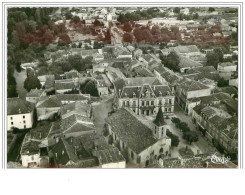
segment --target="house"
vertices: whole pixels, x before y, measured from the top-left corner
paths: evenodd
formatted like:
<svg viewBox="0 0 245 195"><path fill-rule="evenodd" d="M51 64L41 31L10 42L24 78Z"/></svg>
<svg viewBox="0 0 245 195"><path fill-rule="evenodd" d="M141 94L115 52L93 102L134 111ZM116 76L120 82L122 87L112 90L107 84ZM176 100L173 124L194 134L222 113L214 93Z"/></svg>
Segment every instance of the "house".
<svg viewBox="0 0 245 195"><path fill-rule="evenodd" d="M128 58L132 59L132 53L130 52L125 48L126 49L121 49L116 52L116 55L118 59L124 58Z"/></svg>
<svg viewBox="0 0 245 195"><path fill-rule="evenodd" d="M174 91L175 93L177 83L182 79L182 76L178 75L174 72L171 70L167 68L162 66L159 66L154 69L154 73L157 79L163 84L168 84L168 85L173 93Z"/></svg>
<svg viewBox="0 0 245 195"><path fill-rule="evenodd" d="M74 79L63 79L61 80L55 80L55 93L58 94L63 94L70 91L75 90L79 90L78 78L77 80L76 78L76 82Z"/></svg>
<svg viewBox="0 0 245 195"><path fill-rule="evenodd" d="M134 112L139 115L143 114L144 115L152 115L157 113L160 107L162 108L165 116L173 114L174 110L174 100L175 98L169 87L169 86L161 84L157 78L153 77L138 77L134 78L130 78L126 79L123 85L117 85L120 83L116 82L114 83L116 91L115 92L115 97L114 102L117 108L117 109L125 107L129 108Z"/></svg>
<svg viewBox="0 0 245 195"><path fill-rule="evenodd" d="M46 120L53 117L58 111L62 105L63 105L75 102L80 102L85 104L89 103L90 99L90 97L89 95L81 94L56 94L58 95L53 95L40 98L36 105L37 112L37 116L38 120Z"/></svg>
<svg viewBox="0 0 245 195"><path fill-rule="evenodd" d="M13 130L13 128L24 129L32 128L33 122L33 117L34 105L31 103L26 101L19 98L8 98L7 101L7 124L8 124L7 128L8 132L9 130Z"/></svg>
<svg viewBox="0 0 245 195"><path fill-rule="evenodd" d="M237 65L230 62L226 62L222 63L219 63L217 69L219 73L220 77L221 77L227 80L230 80L232 76L237 70Z"/></svg>
<svg viewBox="0 0 245 195"><path fill-rule="evenodd" d="M108 138L110 142L117 146L124 156L130 163L137 164L141 167L144 167L148 165L151 159L156 159L167 156L169 152L171 144L171 139L166 136L167 125L165 124L162 113L160 108L158 116L154 122L152 123L152 127L146 126L138 116L128 108L122 108L117 111L110 116L106 120L106 128L109 133Z"/></svg>
<svg viewBox="0 0 245 195"><path fill-rule="evenodd" d="M94 57L95 62L101 61L104 60L104 55L100 54L96 54Z"/></svg>
<svg viewBox="0 0 245 195"><path fill-rule="evenodd" d="M109 92L108 87L104 80L102 79L98 79L96 80L97 82L97 87L98 93L100 97L103 96L108 96Z"/></svg>
<svg viewBox="0 0 245 195"><path fill-rule="evenodd" d="M197 81L184 79L176 86L176 97L177 101L182 108L186 113L190 113L189 112L187 105L187 100L200 97L209 96L211 93L211 88L205 85L204 85Z"/></svg>
<svg viewBox="0 0 245 195"><path fill-rule="evenodd" d="M189 69L199 67L203 67L203 64L202 64L187 57L180 55L179 57L180 63L179 61L180 72L182 73L186 73Z"/></svg>
<svg viewBox="0 0 245 195"><path fill-rule="evenodd" d="M52 123L42 121L44 122L39 123L37 127L29 131L25 136L24 140L23 140L20 152L22 165L24 167L47 167L49 163L49 160L47 151L47 147L42 144L46 140L52 125Z"/></svg>
<svg viewBox="0 0 245 195"><path fill-rule="evenodd" d="M44 89L39 89L35 88L37 89L31 89L31 91L26 94L26 101L36 104L39 100L41 98L39 97L46 96L46 93Z"/></svg>

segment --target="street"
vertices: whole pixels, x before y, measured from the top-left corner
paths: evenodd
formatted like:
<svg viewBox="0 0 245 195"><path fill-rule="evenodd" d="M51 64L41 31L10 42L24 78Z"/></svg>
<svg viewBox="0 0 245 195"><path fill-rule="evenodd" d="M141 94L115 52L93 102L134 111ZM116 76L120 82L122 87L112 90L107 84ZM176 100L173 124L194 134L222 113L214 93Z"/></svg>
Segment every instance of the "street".
<svg viewBox="0 0 245 195"><path fill-rule="evenodd" d="M101 102L96 102L92 103L92 108L94 120L94 123L97 129L98 134L101 135L103 134L103 131L105 122L105 118L107 118L109 112L113 111L112 110L113 95L105 97Z"/></svg>
<svg viewBox="0 0 245 195"><path fill-rule="evenodd" d="M189 145L186 141L182 139L182 133L176 128L174 124L170 125L171 129L174 134L178 134L179 137L181 141L179 142L184 142L179 144L184 144L190 146L190 147L196 155L198 149L200 152L201 153L212 152L216 152L217 150L212 145L212 144L207 141L205 137L202 136L201 132L196 130L195 126L192 121L190 116L187 116L178 104L179 103L175 102L175 108L174 113L181 121L186 122L192 131L196 131L198 134L198 140L197 142L193 142L192 145Z"/></svg>

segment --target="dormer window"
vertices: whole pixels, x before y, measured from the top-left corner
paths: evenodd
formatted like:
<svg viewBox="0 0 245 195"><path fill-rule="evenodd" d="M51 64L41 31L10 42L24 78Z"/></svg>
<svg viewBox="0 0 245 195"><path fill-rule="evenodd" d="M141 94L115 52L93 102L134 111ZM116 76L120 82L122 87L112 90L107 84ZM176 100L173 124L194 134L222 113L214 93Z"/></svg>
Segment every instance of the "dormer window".
<svg viewBox="0 0 245 195"><path fill-rule="evenodd" d="M161 91L159 91L159 95L161 98L162 94Z"/></svg>
<svg viewBox="0 0 245 195"><path fill-rule="evenodd" d="M136 98L136 95L133 91L133 98Z"/></svg>

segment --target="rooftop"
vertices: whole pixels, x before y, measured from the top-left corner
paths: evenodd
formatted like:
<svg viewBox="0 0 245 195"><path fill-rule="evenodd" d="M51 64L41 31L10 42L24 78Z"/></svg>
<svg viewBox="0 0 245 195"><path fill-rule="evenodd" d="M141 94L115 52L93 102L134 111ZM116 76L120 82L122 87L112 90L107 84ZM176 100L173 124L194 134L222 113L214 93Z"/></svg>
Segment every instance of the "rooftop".
<svg viewBox="0 0 245 195"><path fill-rule="evenodd" d="M17 98L8 98L7 101L7 115L12 115L23 114L30 113L32 112L34 108L33 104L31 104L31 103L16 97Z"/></svg>
<svg viewBox="0 0 245 195"><path fill-rule="evenodd" d="M125 108L123 108L114 113L106 119L107 123L111 126L112 130L119 138L121 140L130 148L135 152L138 154L158 141L153 137L151 129L142 123L138 118L138 116L129 110Z"/></svg>
<svg viewBox="0 0 245 195"><path fill-rule="evenodd" d="M39 97L43 94L44 90L43 89L39 89L35 88L37 89L31 89L31 91L26 94L26 97Z"/></svg>

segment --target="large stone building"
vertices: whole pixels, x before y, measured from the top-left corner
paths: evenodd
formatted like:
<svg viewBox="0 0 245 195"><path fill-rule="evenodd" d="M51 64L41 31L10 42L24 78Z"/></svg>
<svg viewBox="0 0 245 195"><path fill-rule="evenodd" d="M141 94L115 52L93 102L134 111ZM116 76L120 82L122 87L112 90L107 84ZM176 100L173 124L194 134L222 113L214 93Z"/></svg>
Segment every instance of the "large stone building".
<svg viewBox="0 0 245 195"><path fill-rule="evenodd" d="M148 126L142 122L141 117L137 115L128 108L122 108L110 116L106 119L106 123L107 135L109 142L117 146L122 153L125 158L131 163L139 165L141 167L148 166L151 160L156 160L161 157L162 158L168 155L171 145L171 139L166 136L167 126L164 121L163 116L162 110L160 108L155 121Z"/></svg>
<svg viewBox="0 0 245 195"><path fill-rule="evenodd" d="M161 107L165 115L172 115L174 111L174 100L175 98L169 87L169 86L161 84L157 78L153 77L147 77L141 78L137 78L130 78L123 80L122 79L118 80L114 83L115 89L115 104L118 109L122 108L127 107L137 114L142 115L140 114L147 115L155 115Z"/></svg>

